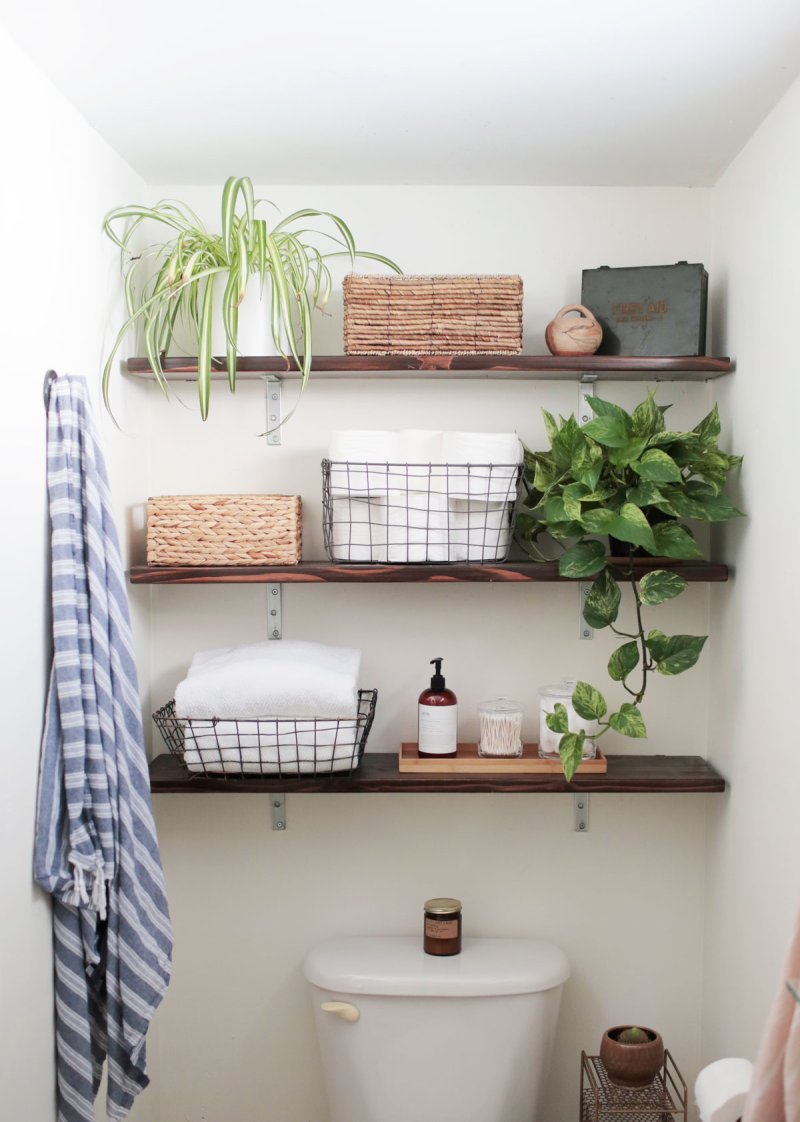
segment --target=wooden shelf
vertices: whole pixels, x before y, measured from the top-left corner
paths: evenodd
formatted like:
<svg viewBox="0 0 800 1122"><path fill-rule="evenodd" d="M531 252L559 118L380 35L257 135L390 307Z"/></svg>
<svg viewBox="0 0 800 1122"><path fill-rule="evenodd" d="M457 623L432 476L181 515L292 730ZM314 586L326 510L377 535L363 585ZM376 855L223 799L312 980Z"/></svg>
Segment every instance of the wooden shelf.
<svg viewBox="0 0 800 1122"><path fill-rule="evenodd" d="M129 578L132 584L207 584L274 583L297 584L341 583L502 583L563 582L572 579L559 576L557 563L512 562L488 564L345 564L310 560L294 566L185 566L143 565L130 567ZM657 569L670 569L691 582L726 582L729 574L728 566L720 563L701 561L682 561L654 558L636 558L633 563L636 574L642 574Z"/></svg>
<svg viewBox="0 0 800 1122"><path fill-rule="evenodd" d="M717 793L725 791L725 780L706 760L698 756L645 756L609 755L607 773L576 775L569 784L561 774L527 775L508 774L454 775L434 775L399 772L397 753L376 753L366 752L357 770L351 776L278 778L266 777L228 778L189 774L177 758L169 754L158 755L149 766L152 793L196 793L211 792L246 793L272 792L301 793L573 793L581 791L595 793Z"/></svg>
<svg viewBox="0 0 800 1122"><path fill-rule="evenodd" d="M558 357L546 355L394 355L382 356L316 356L311 367L316 378L355 378L379 374L385 378L469 378L501 380L516 379L564 379L589 374L600 380L625 381L702 381L729 373L733 364L728 357L684 356L647 357L598 355L575 357ZM299 378L296 364L275 356L256 357L242 356L237 363L237 378L243 380L260 378L269 375L285 378ZM197 358L165 358L162 364L166 380L189 381L196 379ZM126 368L130 375L154 379L152 369L147 358L130 358ZM227 365L224 357L214 358L213 378L227 378Z"/></svg>

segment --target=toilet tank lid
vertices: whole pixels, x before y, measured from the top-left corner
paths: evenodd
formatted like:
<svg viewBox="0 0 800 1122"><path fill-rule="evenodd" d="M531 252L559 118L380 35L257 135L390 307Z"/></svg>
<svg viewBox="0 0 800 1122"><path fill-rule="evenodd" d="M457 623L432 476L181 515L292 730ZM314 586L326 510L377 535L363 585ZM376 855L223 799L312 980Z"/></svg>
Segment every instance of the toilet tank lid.
<svg viewBox="0 0 800 1122"><path fill-rule="evenodd" d="M330 939L315 947L307 956L304 968L306 978L317 987L347 994L426 996L487 996L532 993L558 987L568 979L570 970L566 954L548 941L534 939L464 938L462 953L448 958L424 954L421 937L407 937L351 937Z"/></svg>

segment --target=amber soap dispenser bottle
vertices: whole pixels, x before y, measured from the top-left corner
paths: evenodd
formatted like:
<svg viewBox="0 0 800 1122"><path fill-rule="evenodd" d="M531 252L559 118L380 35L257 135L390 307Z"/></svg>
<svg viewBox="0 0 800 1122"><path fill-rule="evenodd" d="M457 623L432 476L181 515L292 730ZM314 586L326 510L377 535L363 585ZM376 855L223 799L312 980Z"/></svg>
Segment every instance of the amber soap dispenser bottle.
<svg viewBox="0 0 800 1122"><path fill-rule="evenodd" d="M442 658L436 658L430 661L435 667L435 672L431 679L430 688L423 691L419 697L418 712L418 752L420 757L455 757L457 752L457 698L453 691L446 688L445 679L441 672Z"/></svg>

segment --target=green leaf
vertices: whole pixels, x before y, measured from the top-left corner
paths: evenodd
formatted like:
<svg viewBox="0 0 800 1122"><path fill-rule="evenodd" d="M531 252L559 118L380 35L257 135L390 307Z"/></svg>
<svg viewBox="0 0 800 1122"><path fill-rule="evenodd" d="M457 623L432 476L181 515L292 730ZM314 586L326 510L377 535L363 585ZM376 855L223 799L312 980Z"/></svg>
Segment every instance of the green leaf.
<svg viewBox="0 0 800 1122"><path fill-rule="evenodd" d="M658 663L657 668L660 673L671 676L682 673L696 664L708 636L699 636L683 635L667 636L655 629L648 634L646 645L652 657Z"/></svg>
<svg viewBox="0 0 800 1122"><path fill-rule="evenodd" d="M684 591L687 586L687 581L677 573L664 570L655 570L644 575L639 582L639 594L642 602L653 607L677 596Z"/></svg>
<svg viewBox="0 0 800 1122"><path fill-rule="evenodd" d="M581 579L595 574L601 571L606 566L606 555L604 543L594 541L583 541L578 543L562 555L559 562L559 572L561 576L576 579Z"/></svg>
<svg viewBox="0 0 800 1122"><path fill-rule="evenodd" d="M635 434L649 438L655 434L664 430L664 422L662 410L655 403L653 394L648 394L647 399L635 408L632 415L632 429Z"/></svg>
<svg viewBox="0 0 800 1122"><path fill-rule="evenodd" d="M618 447L610 448L608 455L609 460L614 466L621 467L635 466L647 443L647 439L643 436L635 436Z"/></svg>
<svg viewBox="0 0 800 1122"><path fill-rule="evenodd" d="M551 444L557 435L558 431L558 427L554 418L553 415L543 408L542 413L545 425L547 436Z"/></svg>
<svg viewBox="0 0 800 1122"><path fill-rule="evenodd" d="M610 534L620 540L640 546L654 554L656 545L654 537L654 532L643 512L634 503L624 503L609 530Z"/></svg>
<svg viewBox="0 0 800 1122"><path fill-rule="evenodd" d="M554 485L560 474L552 458L543 454L536 454L534 471L533 484L536 489L543 493L547 491Z"/></svg>
<svg viewBox="0 0 800 1122"><path fill-rule="evenodd" d="M632 503L641 508L650 505L654 505L663 500L663 496L659 489L653 483L649 482L641 481L637 486L629 488L627 492L627 501Z"/></svg>
<svg viewBox="0 0 800 1122"><path fill-rule="evenodd" d="M566 733L569 731L568 720L568 713L566 708L562 703L558 702L554 708L554 712L547 714L546 719L547 727L552 731L558 733Z"/></svg>
<svg viewBox="0 0 800 1122"><path fill-rule="evenodd" d="M614 509L618 508L624 500L624 490L617 484L611 481L603 483L598 483L591 492L584 495L583 502L604 502L608 501L609 505Z"/></svg>
<svg viewBox="0 0 800 1122"><path fill-rule="evenodd" d="M601 445L613 448L620 448L626 445L631 438L630 430L617 417L601 416L594 419L583 426L583 432Z"/></svg>
<svg viewBox="0 0 800 1122"><path fill-rule="evenodd" d="M655 541L654 555L680 559L690 559L702 556L701 552L689 530L673 522L659 523L652 528Z"/></svg>
<svg viewBox="0 0 800 1122"><path fill-rule="evenodd" d="M609 723L612 728L623 735L633 738L646 738L647 732L640 710L636 705L629 703L623 703L617 713L612 713L609 717Z"/></svg>
<svg viewBox="0 0 800 1122"><path fill-rule="evenodd" d="M585 730L577 733L569 733L563 736L559 744L559 754L561 759L563 771L567 782L570 782L582 759Z"/></svg>
<svg viewBox="0 0 800 1122"><path fill-rule="evenodd" d="M692 431L697 435L704 446L711 448L716 446L721 430L718 407L716 403L712 409Z"/></svg>
<svg viewBox="0 0 800 1122"><path fill-rule="evenodd" d="M643 480L656 483L661 482L680 482L682 478L680 469L672 457L661 449L651 448L644 453L639 461L631 464L632 468Z"/></svg>
<svg viewBox="0 0 800 1122"><path fill-rule="evenodd" d="M624 681L639 663L640 653L638 644L634 641L629 641L622 645L612 652L608 662L608 674L615 681Z"/></svg>
<svg viewBox="0 0 800 1122"><path fill-rule="evenodd" d="M546 528L549 534L554 538L559 539L569 539L581 537L584 531L581 523L576 521L561 521L559 522L548 522Z"/></svg>
<svg viewBox="0 0 800 1122"><path fill-rule="evenodd" d="M578 716L588 721L599 720L607 713L607 704L602 694L589 684L580 680L576 685L572 695L572 704Z"/></svg>
<svg viewBox="0 0 800 1122"><path fill-rule="evenodd" d="M595 579L585 601L583 611L583 617L592 628L603 628L614 622L618 616L621 594L619 586L606 568Z"/></svg>
<svg viewBox="0 0 800 1122"><path fill-rule="evenodd" d="M572 459L571 468L572 475L590 490L594 489L597 485L602 471L603 452L600 446L588 437L575 447Z"/></svg>
<svg viewBox="0 0 800 1122"><path fill-rule="evenodd" d="M583 435L574 417L570 416L567 420L563 421L562 426L552 441L552 453L557 466L563 471L568 470L571 465L573 456L576 450L584 441Z"/></svg>
<svg viewBox="0 0 800 1122"><path fill-rule="evenodd" d="M562 495L563 507L568 519L573 520L580 520L582 508L581 505L581 495L586 492L586 488L581 482L569 485L563 489Z"/></svg>
<svg viewBox="0 0 800 1122"><path fill-rule="evenodd" d="M674 430L666 430L656 433L649 438L648 445L651 447L665 447L679 443L694 443L699 447L701 446L696 434L683 432Z"/></svg>
<svg viewBox="0 0 800 1122"><path fill-rule="evenodd" d="M624 409L617 405L595 396L590 396L587 399L596 417L609 417L618 420L628 431L632 431L631 424L631 417Z"/></svg>
<svg viewBox="0 0 800 1122"><path fill-rule="evenodd" d="M214 278L210 277L206 280L203 298L198 357L198 389L201 417L205 421L208 417L210 389L210 371L212 355L212 321Z"/></svg>
<svg viewBox="0 0 800 1122"><path fill-rule="evenodd" d="M552 496L543 503L543 513L546 520L553 523L568 521L570 517L567 513L563 497L559 496Z"/></svg>
<svg viewBox="0 0 800 1122"><path fill-rule="evenodd" d="M615 512L606 508L594 508L589 510L584 510L581 515L581 522L590 533L608 534L617 517Z"/></svg>

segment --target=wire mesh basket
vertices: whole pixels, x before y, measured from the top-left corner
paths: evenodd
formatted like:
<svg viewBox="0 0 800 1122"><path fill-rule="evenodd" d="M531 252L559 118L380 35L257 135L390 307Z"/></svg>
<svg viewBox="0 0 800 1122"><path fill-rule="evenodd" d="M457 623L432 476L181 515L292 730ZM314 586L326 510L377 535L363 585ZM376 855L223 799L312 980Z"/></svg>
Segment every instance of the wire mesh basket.
<svg viewBox="0 0 800 1122"><path fill-rule="evenodd" d="M505 561L511 546L513 517L521 469L519 464L467 464L348 462L322 460L324 546L330 560L340 562L440 563Z"/></svg>
<svg viewBox="0 0 800 1122"><path fill-rule="evenodd" d="M152 717L169 749L193 775L235 776L264 775L279 777L340 775L352 773L359 765L373 721L377 699L377 690L359 690L357 716L350 718L274 718L240 719L177 717L174 699L155 712Z"/></svg>

